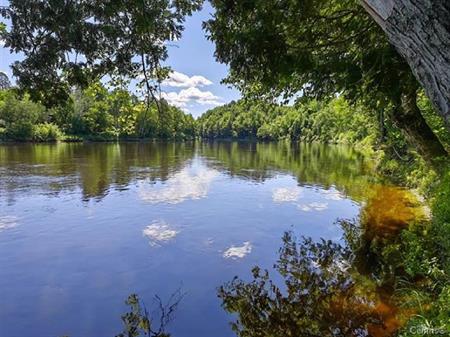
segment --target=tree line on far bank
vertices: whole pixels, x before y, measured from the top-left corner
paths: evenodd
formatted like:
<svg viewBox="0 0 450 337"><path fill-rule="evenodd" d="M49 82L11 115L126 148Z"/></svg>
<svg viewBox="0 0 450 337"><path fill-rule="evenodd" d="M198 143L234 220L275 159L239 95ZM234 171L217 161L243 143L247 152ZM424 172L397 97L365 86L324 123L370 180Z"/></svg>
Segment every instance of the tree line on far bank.
<svg viewBox="0 0 450 337"><path fill-rule="evenodd" d="M280 105L264 103L260 101L247 101L243 100L215 108L208 111L196 120L197 133L201 138L214 139L239 139L274 140L285 139L295 141L350 144L367 149L372 148L393 148L400 153L412 148L400 128L388 118L363 102L351 103L342 96L326 100L305 99L293 105ZM442 121L435 112L429 101L423 93L418 95L417 104L431 129L436 133L445 146L449 146L450 140Z"/></svg>
<svg viewBox="0 0 450 337"><path fill-rule="evenodd" d="M31 141L38 142L62 140L69 141L91 140L96 141L105 141L121 139L149 139L153 138L166 139L191 139L195 137L195 122L192 116L162 100L159 103L160 114L155 103L147 104L130 93L125 89L115 89L110 91L103 85L98 82L83 90L76 90L72 92L69 99L63 104L49 108L38 102L33 102L27 94L20 96L12 89L0 91L0 139L16 141Z"/></svg>
<svg viewBox="0 0 450 337"><path fill-rule="evenodd" d="M32 101L28 95L19 95L14 88L0 90L0 140L41 142L58 140L67 141L79 141L84 140L101 141L155 139L184 140L191 140L195 138L210 139L227 139L278 140L349 144L365 149L383 147L404 155L411 148L399 128L387 118L362 102L354 104L341 96L326 100L308 99L301 100L293 105L271 104L261 100L241 100L211 109L195 120L192 116L162 100L158 102L160 110L155 103L148 105L124 88L116 88L109 90L98 81L85 89L74 90L67 101L63 104L49 108L40 103ZM450 144L445 128L425 95L421 94L418 100L418 105L435 133L439 135L444 144Z"/></svg>

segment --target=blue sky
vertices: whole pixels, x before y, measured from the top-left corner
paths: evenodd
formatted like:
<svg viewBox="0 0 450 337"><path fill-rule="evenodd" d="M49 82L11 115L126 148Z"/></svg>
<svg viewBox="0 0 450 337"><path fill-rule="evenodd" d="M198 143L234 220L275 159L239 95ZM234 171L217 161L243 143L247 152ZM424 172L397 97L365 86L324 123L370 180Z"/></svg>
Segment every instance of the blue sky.
<svg viewBox="0 0 450 337"><path fill-rule="evenodd" d="M214 44L206 39L205 33L202 29L202 22L208 19L213 11L209 3L205 3L203 10L187 18L182 39L176 42L171 43L169 47L169 57L166 63L171 66L174 72L162 88L164 97L172 104L176 105L197 117L210 108L238 99L240 95L238 91L219 83L227 74L227 67L216 62L214 56ZM11 72L9 65L21 56L9 53L7 49L0 47L0 71L5 72L11 79ZM7 5L7 0L0 0L0 5Z"/></svg>

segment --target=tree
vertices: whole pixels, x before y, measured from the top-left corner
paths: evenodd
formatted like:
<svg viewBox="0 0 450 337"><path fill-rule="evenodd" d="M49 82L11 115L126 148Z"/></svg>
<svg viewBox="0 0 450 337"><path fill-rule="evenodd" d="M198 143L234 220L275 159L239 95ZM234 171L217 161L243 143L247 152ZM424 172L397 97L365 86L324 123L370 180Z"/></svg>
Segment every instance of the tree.
<svg viewBox="0 0 450 337"><path fill-rule="evenodd" d="M161 62L167 58L167 41L172 41L180 38L185 16L200 8L202 0L76 0L72 1L10 0L9 6L1 9L0 14L11 21L11 28L0 33L6 47L16 53L22 53L25 59L17 61L11 66L19 88L28 91L34 100L39 100L48 106L67 100L71 85L84 87L104 76L138 79L146 91L148 99L155 101L159 83L168 74L168 69L161 66Z"/></svg>
<svg viewBox="0 0 450 337"><path fill-rule="evenodd" d="M9 89L11 86L11 84L8 77L5 73L0 71L0 90L2 90Z"/></svg>
<svg viewBox="0 0 450 337"><path fill-rule="evenodd" d="M20 101L13 92L8 92L4 100L0 105L0 118L4 123L6 131L6 136L11 139L15 140L28 141L33 139L33 128L36 124L45 122L45 108L40 104L32 102L26 97Z"/></svg>
<svg viewBox="0 0 450 337"><path fill-rule="evenodd" d="M415 76L422 85L433 103L436 109L444 119L447 127L450 131L450 20L450 2L443 0L423 1L405 0L363 0L362 4L367 11L381 27L390 41L409 64Z"/></svg>
<svg viewBox="0 0 450 337"><path fill-rule="evenodd" d="M213 0L212 3L216 10L213 18L204 24L209 36L216 44L216 57L219 61L230 65L230 74L225 82L234 84L246 94L271 99L281 96L288 98L299 92L305 97L328 98L340 93L353 101L362 100L375 109L384 110L422 154L429 158L447 154L444 148L425 121L415 103L419 86L408 65L389 42L382 31L364 9L353 0L336 1L332 0L321 1L317 0L279 0L232 1Z"/></svg>

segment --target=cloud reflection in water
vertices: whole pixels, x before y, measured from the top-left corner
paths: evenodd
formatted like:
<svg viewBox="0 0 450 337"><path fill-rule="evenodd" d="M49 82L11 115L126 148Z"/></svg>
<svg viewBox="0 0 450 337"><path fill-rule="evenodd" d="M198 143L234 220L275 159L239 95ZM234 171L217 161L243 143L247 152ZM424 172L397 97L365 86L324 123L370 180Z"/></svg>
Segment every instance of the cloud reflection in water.
<svg viewBox="0 0 450 337"><path fill-rule="evenodd" d="M330 190L325 190L321 191L322 194L325 199L339 201L345 199L345 195L341 192L335 189L328 189Z"/></svg>
<svg viewBox="0 0 450 337"><path fill-rule="evenodd" d="M15 216L0 216L0 232L4 230L10 229L15 227L18 226L18 218Z"/></svg>
<svg viewBox="0 0 450 337"><path fill-rule="evenodd" d="M300 203L299 200L304 198L303 191L301 187L295 186L293 187L287 187L277 188L273 190L272 195L273 202L278 203L289 203L296 206L300 210L304 212L309 212L316 211L318 212L327 210L329 207L329 202L318 202ZM346 199L345 195L341 192L333 188L327 190L321 190L320 193L322 199L333 201L340 201Z"/></svg>
<svg viewBox="0 0 450 337"><path fill-rule="evenodd" d="M175 238L179 231L173 229L166 223L162 221L157 221L146 227L143 231L143 235L148 238L151 246L158 246Z"/></svg>
<svg viewBox="0 0 450 337"><path fill-rule="evenodd" d="M217 170L211 170L204 168L197 170L193 175L187 168L175 174L169 179L165 185L159 188L153 186L150 188L146 187L142 187L139 192L139 196L142 200L153 204L160 203L177 204L189 200L196 200L206 197L211 183L218 174Z"/></svg>
<svg viewBox="0 0 450 337"><path fill-rule="evenodd" d="M297 201L300 197L301 192L301 188L297 187L290 187L288 188L276 188L273 192L272 197L273 201L278 203L287 202L293 202Z"/></svg>
<svg viewBox="0 0 450 337"><path fill-rule="evenodd" d="M313 203L303 204L298 204L297 207L301 210L305 212L316 211L323 211L327 209L328 209L328 203L327 203L311 202Z"/></svg>
<svg viewBox="0 0 450 337"><path fill-rule="evenodd" d="M231 259L243 258L247 255L251 253L252 249L252 245L249 241L245 241L242 246L232 246L226 250L223 254L224 259L225 258L233 258Z"/></svg>

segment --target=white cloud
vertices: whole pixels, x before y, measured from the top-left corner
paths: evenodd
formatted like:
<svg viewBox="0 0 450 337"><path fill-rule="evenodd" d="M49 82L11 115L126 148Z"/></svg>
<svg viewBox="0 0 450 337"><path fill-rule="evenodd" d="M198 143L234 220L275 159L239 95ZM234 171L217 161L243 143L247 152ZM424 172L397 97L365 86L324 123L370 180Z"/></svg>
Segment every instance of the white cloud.
<svg viewBox="0 0 450 337"><path fill-rule="evenodd" d="M2 216L4 217L0 217L0 232L4 230L10 229L16 227L18 224L18 218L15 216Z"/></svg>
<svg viewBox="0 0 450 337"><path fill-rule="evenodd" d="M273 191L272 197L273 201L278 203L285 202L293 202L298 201L299 197L300 197L301 189L298 187L292 187L290 188L278 188Z"/></svg>
<svg viewBox="0 0 450 337"><path fill-rule="evenodd" d="M226 250L223 254L224 259L225 258L233 258L231 259L243 258L247 255L250 254L252 250L252 246L250 242L248 241L247 241L243 243L243 246L232 246Z"/></svg>
<svg viewBox="0 0 450 337"><path fill-rule="evenodd" d="M195 75L191 77L182 73L176 71L172 71L169 75L168 79L164 80L162 84L167 86L174 87L184 87L186 88L208 86L214 83L208 79L204 77L199 75Z"/></svg>
<svg viewBox="0 0 450 337"><path fill-rule="evenodd" d="M148 238L151 246L157 246L161 244L169 241L173 239L180 232L170 228L169 225L164 222L158 222L158 221L146 227L143 231L143 235Z"/></svg>
<svg viewBox="0 0 450 337"><path fill-rule="evenodd" d="M166 184L160 188L153 186L149 189L146 187L141 188L138 193L141 200L154 204L159 203L177 204L189 199L194 200L206 197L212 180L219 174L216 170L202 169L193 174L186 168L168 180Z"/></svg>
<svg viewBox="0 0 450 337"><path fill-rule="evenodd" d="M185 88L178 92L174 91L161 93L161 97L168 101L168 103L184 110L188 112L188 106L195 104L217 106L223 104L220 97L216 96L210 91L198 89L201 87L212 85L214 83L206 78L200 75L189 76L185 74L176 71L172 71L169 75L168 79L164 80L162 84L165 86L179 88Z"/></svg>
<svg viewBox="0 0 450 337"><path fill-rule="evenodd" d="M161 94L162 98L166 99L169 104L182 108L182 107L186 107L189 103L195 103L205 105L221 105L222 103L220 98L209 91L203 91L195 87L191 87L181 90L179 93L175 92L164 92Z"/></svg>
<svg viewBox="0 0 450 337"><path fill-rule="evenodd" d="M328 209L328 205L327 203L323 203L313 202L314 203L304 204L298 204L297 207L301 210L305 212L316 211L322 211Z"/></svg>

